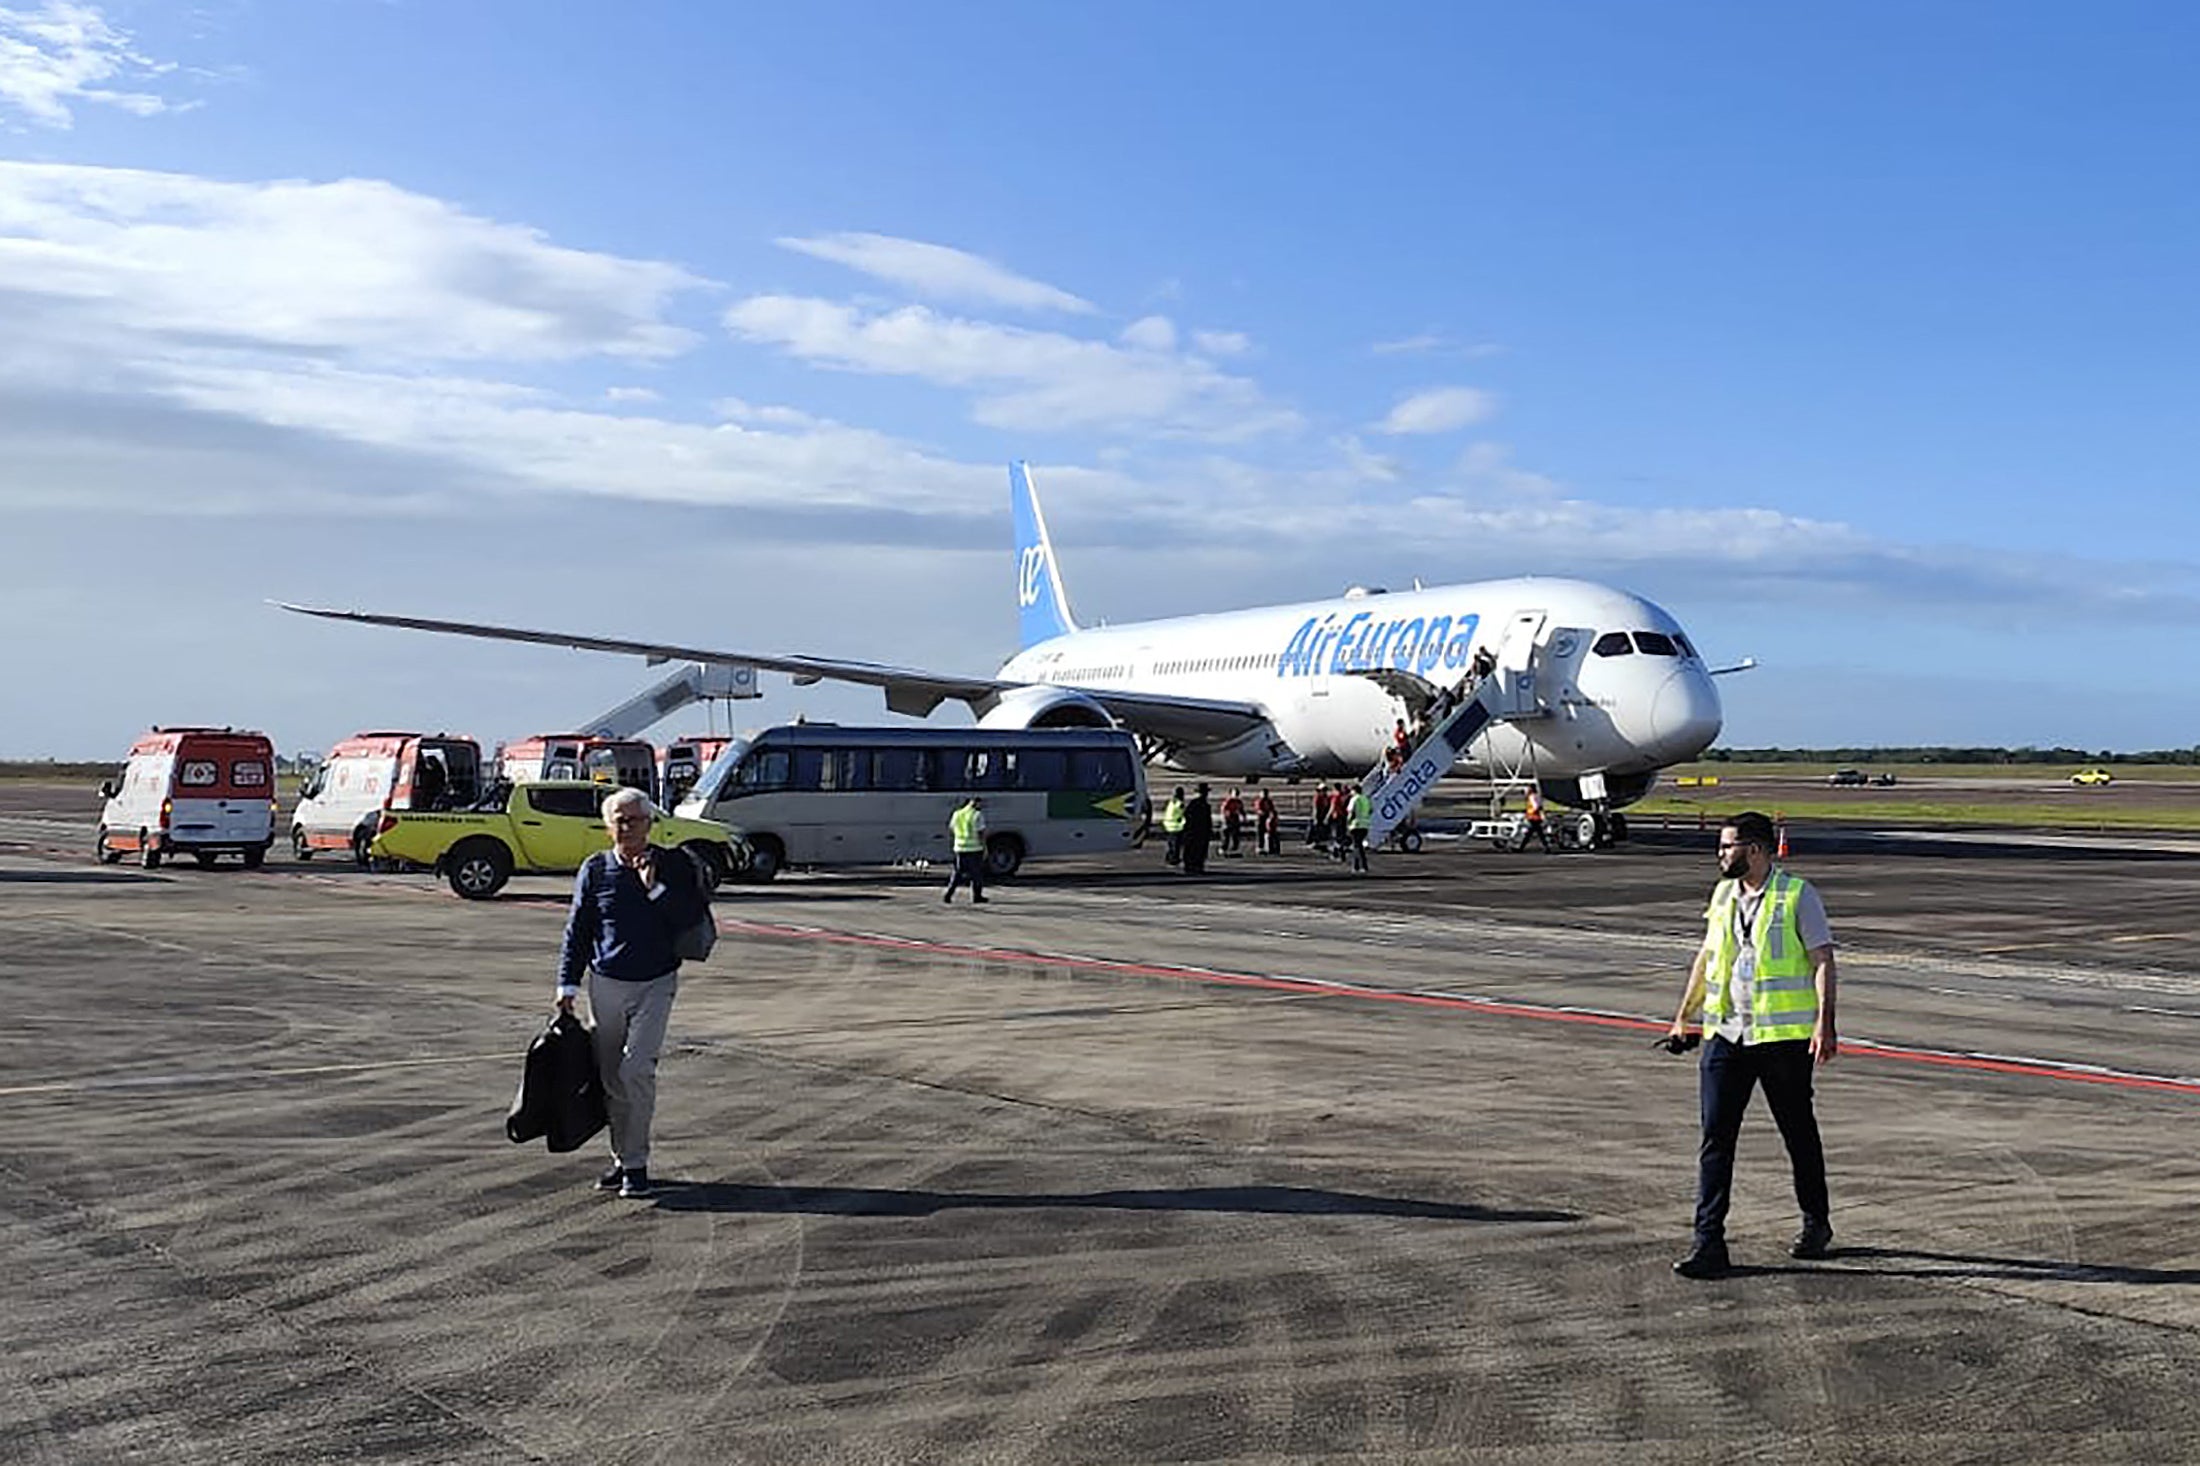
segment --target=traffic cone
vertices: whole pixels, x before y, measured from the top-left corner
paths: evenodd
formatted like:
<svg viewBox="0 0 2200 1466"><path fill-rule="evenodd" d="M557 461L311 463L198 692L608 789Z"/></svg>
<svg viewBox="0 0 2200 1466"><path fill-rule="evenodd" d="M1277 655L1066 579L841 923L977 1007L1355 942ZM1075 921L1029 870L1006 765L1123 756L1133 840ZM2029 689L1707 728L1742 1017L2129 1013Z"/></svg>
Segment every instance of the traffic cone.
<svg viewBox="0 0 2200 1466"><path fill-rule="evenodd" d="M1776 859L1785 860L1789 858L1789 843L1785 824L1778 827L1777 840Z"/></svg>

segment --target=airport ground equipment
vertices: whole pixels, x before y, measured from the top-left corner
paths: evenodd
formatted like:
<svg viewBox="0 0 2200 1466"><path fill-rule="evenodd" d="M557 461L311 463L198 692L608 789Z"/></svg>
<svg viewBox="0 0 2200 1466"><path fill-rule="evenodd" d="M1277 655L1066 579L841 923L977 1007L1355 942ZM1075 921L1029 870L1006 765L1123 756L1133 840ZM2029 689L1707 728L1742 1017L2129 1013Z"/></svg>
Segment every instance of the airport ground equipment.
<svg viewBox="0 0 2200 1466"><path fill-rule="evenodd" d="M1492 719L1493 707L1499 703L1500 682L1496 677L1484 677L1464 700L1446 711L1424 739L1406 756L1397 772L1383 777L1382 782L1369 792L1374 809L1367 838L1370 845L1379 845L1405 820L1458 761L1467 747Z"/></svg>
<svg viewBox="0 0 2200 1466"><path fill-rule="evenodd" d="M580 724L593 737L604 739L632 739L673 712L702 701L760 698L755 667L726 663L695 663L686 665L631 698Z"/></svg>
<svg viewBox="0 0 2200 1466"><path fill-rule="evenodd" d="M432 868L460 897L479 900L494 896L515 872L552 873L577 871L589 856L611 846L599 809L608 791L603 785L578 781L537 781L497 787L475 808L463 811L384 811L369 856ZM650 828L651 845L684 850L695 859L707 888L747 868L748 848L737 832L717 821L660 814Z"/></svg>

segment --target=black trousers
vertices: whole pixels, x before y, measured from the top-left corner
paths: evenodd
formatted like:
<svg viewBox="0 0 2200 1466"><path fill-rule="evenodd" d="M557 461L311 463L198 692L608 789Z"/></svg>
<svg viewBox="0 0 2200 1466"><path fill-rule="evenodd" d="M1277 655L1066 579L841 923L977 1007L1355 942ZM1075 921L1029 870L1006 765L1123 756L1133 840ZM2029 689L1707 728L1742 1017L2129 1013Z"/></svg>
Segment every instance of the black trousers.
<svg viewBox="0 0 2200 1466"><path fill-rule="evenodd" d="M1826 1219L1829 1205L1823 1149L1812 1103L1814 1062L1806 1039L1740 1046L1714 1034L1705 1042L1700 1063L1701 1138L1694 1234L1697 1245L1723 1244L1738 1136L1752 1090L1761 1084L1790 1159L1797 1207L1806 1218Z"/></svg>
<svg viewBox="0 0 2200 1466"><path fill-rule="evenodd" d="M953 872L943 897L949 902L959 887L967 881L974 900L984 900L984 874L985 852L955 852Z"/></svg>

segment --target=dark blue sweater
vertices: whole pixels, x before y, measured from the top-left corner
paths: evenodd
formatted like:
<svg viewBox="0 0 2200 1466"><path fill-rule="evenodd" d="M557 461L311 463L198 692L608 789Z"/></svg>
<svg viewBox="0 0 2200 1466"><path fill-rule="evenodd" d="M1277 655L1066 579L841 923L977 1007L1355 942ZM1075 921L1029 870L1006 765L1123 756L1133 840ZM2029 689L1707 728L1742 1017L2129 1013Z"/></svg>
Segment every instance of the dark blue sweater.
<svg viewBox="0 0 2200 1466"><path fill-rule="evenodd" d="M708 905L692 862L684 851L655 849L654 864L660 891L654 900L633 870L620 864L612 851L592 855L578 872L560 956L558 980L561 987L576 987L586 967L617 981L645 981L676 971L680 962L674 952L674 937L708 915Z"/></svg>

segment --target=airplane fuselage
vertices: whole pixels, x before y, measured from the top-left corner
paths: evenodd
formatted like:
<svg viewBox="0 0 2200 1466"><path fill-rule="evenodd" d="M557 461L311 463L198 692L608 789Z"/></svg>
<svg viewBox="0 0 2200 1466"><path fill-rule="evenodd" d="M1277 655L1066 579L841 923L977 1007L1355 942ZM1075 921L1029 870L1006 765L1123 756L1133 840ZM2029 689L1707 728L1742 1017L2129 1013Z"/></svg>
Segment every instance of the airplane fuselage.
<svg viewBox="0 0 2200 1466"><path fill-rule="evenodd" d="M1655 770L1699 755L1720 733L1722 711L1709 671L1671 615L1639 596L1591 582L1530 577L1390 593L1366 592L1331 600L1073 631L1029 646L1001 667L1001 680L1250 702L1267 712L1269 726L1223 744L1177 746L1170 759L1190 771L1225 777L1278 774L1352 778L1380 760L1404 705L1366 672L1379 669L1410 673L1440 687L1457 683L1481 649L1530 671L1531 703L1493 726L1472 744L1461 764L1469 772L1529 770L1550 781L1598 771L1645 787Z"/></svg>

